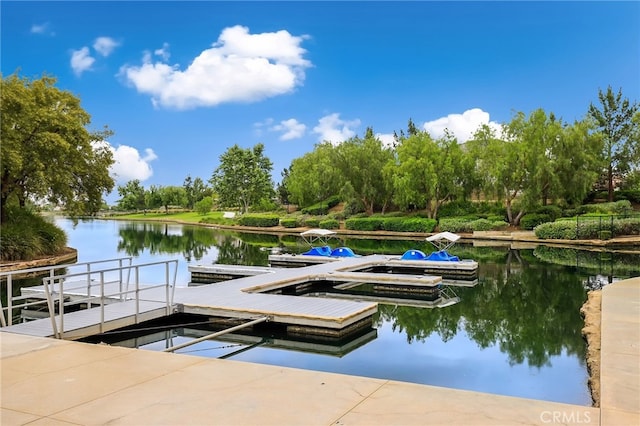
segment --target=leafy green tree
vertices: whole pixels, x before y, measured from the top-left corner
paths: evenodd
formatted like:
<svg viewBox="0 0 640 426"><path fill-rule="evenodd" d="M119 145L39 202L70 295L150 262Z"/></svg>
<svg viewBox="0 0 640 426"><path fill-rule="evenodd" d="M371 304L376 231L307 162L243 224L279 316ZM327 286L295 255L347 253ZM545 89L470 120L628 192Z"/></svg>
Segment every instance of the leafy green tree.
<svg viewBox="0 0 640 426"><path fill-rule="evenodd" d="M213 198L210 196L208 196L196 202L194 207L195 207L196 212L201 215L205 215L211 211L213 207Z"/></svg>
<svg viewBox="0 0 640 426"><path fill-rule="evenodd" d="M333 145L328 142L315 145L313 151L293 160L289 169L289 177L287 180L287 188L290 194L292 202L302 207L308 206L326 199L330 196L338 194L341 189L341 178L339 170L333 165Z"/></svg>
<svg viewBox="0 0 640 426"><path fill-rule="evenodd" d="M598 96L600 104L600 108L591 103L588 110L588 114L595 122L603 137L604 144L603 155L608 191L608 200L613 202L614 179L623 177L635 167L640 164L640 152L638 136L638 120L634 120L634 116L639 112L638 102L630 103L627 97L623 99L621 88L616 95L610 85L605 92L599 90Z"/></svg>
<svg viewBox="0 0 640 426"><path fill-rule="evenodd" d="M286 167L281 173L281 180L276 186L276 190L277 196L281 204L287 205L288 206L290 202L290 198L291 196L288 189L289 170Z"/></svg>
<svg viewBox="0 0 640 426"><path fill-rule="evenodd" d="M146 208L147 202L144 186L143 187L138 179L127 182L124 186L118 186L117 190L120 198L117 203L119 209L124 210L141 210ZM154 188L153 192L155 192Z"/></svg>
<svg viewBox="0 0 640 426"><path fill-rule="evenodd" d="M194 205L205 197L207 196L211 196L211 190L206 185L202 179L197 177L193 180L189 174L185 179L183 183L183 187L185 192L186 198L186 207L189 209L194 209Z"/></svg>
<svg viewBox="0 0 640 426"><path fill-rule="evenodd" d="M161 207L162 205L161 190L161 186L151 185L148 190L144 191L144 209L156 209Z"/></svg>
<svg viewBox="0 0 640 426"><path fill-rule="evenodd" d="M342 185L348 192L342 194L347 197L353 197L364 207L367 214L372 215L376 206L384 207L390 203L391 194L386 185L383 174L383 170L386 164L394 159L392 151L384 147L379 139L375 137L372 128L368 128L363 140L357 137L348 140L335 147L332 153L334 167L338 169Z"/></svg>
<svg viewBox="0 0 640 426"><path fill-rule="evenodd" d="M437 218L438 210L442 203L461 193L460 182L462 178L462 152L455 138L448 134L435 142L427 132L419 132L401 140L397 148L397 166L393 175L394 195L397 204L406 209L413 206L426 209L430 218Z"/></svg>
<svg viewBox="0 0 640 426"><path fill-rule="evenodd" d="M593 132L593 126L590 120L582 120L563 127L554 147L553 153L554 165L554 173L560 184L555 195L556 197L564 199L570 205L579 205L593 187L600 174L601 156L603 145L601 134Z"/></svg>
<svg viewBox="0 0 640 426"><path fill-rule="evenodd" d="M161 204L164 208L167 214L169 206L177 206L184 207L187 203L187 197L184 188L179 186L164 186L160 187L158 191Z"/></svg>
<svg viewBox="0 0 640 426"><path fill-rule="evenodd" d="M183 188L184 188L187 200L187 208L189 209L193 209L194 207L195 201L196 203L193 188L193 181L190 175L188 175L185 179L183 183Z"/></svg>
<svg viewBox="0 0 640 426"><path fill-rule="evenodd" d="M213 192L210 187L206 185L202 178L196 177L193 182L193 198L195 202L199 201L208 196L212 196Z"/></svg>
<svg viewBox="0 0 640 426"><path fill-rule="evenodd" d="M228 149L220 157L220 164L213 174L210 182L218 196L219 203L223 206L239 207L243 213L248 212L250 206L264 198L272 198L274 194L273 183L271 179L272 163L264 154L264 144L257 144L251 149L242 149L236 144Z"/></svg>
<svg viewBox="0 0 640 426"><path fill-rule="evenodd" d="M63 204L68 213L75 214L93 214L101 208L103 192L110 192L115 183L109 175L109 168L114 160L111 152L104 142L111 134L108 129L91 133L87 128L90 123L90 115L80 106L80 99L69 92L55 88L56 78L46 76L32 80L14 74L7 77L2 77L0 89L1 135L0 154L2 158L0 185L0 224L6 221L7 203L14 202L23 207L28 199L48 201L53 204Z"/></svg>

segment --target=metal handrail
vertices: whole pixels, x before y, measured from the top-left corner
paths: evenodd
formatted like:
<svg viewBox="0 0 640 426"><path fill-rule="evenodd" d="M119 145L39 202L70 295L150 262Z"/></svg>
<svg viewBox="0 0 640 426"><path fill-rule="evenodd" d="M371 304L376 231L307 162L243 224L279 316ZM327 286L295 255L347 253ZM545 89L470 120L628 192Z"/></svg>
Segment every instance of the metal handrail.
<svg viewBox="0 0 640 426"><path fill-rule="evenodd" d="M134 293L136 309L135 314L137 323L139 321L140 309L140 292L156 288L165 287L165 302L167 315L171 313L177 276L178 260L167 260L135 265L124 266L116 268L103 269L98 271L69 274L43 278L44 289L50 314L53 331L55 336L60 339L64 337L64 319L65 307L71 304L86 303L87 309L91 309L91 301L100 300L100 330L103 331L104 323L104 311L105 299L110 298L128 300L127 295ZM64 300L64 281L70 278L87 276L87 297L66 304ZM105 282L105 273L116 272L121 276L125 269L129 276L133 268L135 280L134 281L135 289L129 291L129 282L123 291L121 285L116 293L105 294L105 284L114 281ZM162 284L140 287L139 272L142 268L165 264L165 280ZM92 296L91 291L91 278L92 274L99 274L99 280L100 292L99 296ZM56 319L54 301L56 283L58 288L58 323ZM170 264L174 264L174 272L172 281L170 277Z"/></svg>
<svg viewBox="0 0 640 426"><path fill-rule="evenodd" d="M116 258L83 262L78 263L53 265L1 272L0 273L0 285L4 283L7 287L7 305L5 308L0 301L0 325L3 327L13 325L13 313L14 309L22 309L26 307L45 303L47 301L27 302L16 304L13 303L19 296L13 296L13 278L17 275L31 274L41 272L48 272L49 277L55 276L55 272L62 269L70 269L85 266L88 273L92 272L92 265L114 262L118 262L119 267L123 267L123 262L127 260L130 267L134 258L130 256ZM8 316L5 319L5 310ZM122 275L119 280L123 282ZM128 286L129 276L126 281ZM6 276L6 282L2 279Z"/></svg>

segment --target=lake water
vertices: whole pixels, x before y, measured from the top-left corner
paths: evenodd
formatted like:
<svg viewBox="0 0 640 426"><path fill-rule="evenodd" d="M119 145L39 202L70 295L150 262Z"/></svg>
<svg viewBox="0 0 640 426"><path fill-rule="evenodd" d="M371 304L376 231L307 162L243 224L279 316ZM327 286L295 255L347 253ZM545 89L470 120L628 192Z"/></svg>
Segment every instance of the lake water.
<svg viewBox="0 0 640 426"><path fill-rule="evenodd" d="M531 249L512 250L507 247L474 247L470 245L459 245L450 250L452 254L477 260L480 265L477 286L453 288L461 300L458 304L439 309L432 309L380 304L373 331L358 342L333 355L277 347L276 338L264 339L257 344L210 340L186 348L178 352L207 357L222 357L234 360L356 375L583 405L591 405L585 357L586 346L581 334L583 323L579 310L586 299L587 288L599 287L615 280L640 275L640 255L560 249L541 246ZM265 234L244 234L194 226L105 220L82 221L76 224L67 219L57 218L55 222L67 232L70 246L78 249L78 262L90 261L132 255L137 263L174 259L179 259L178 286L189 285L188 264L223 264L268 265L269 247L277 246L286 251L299 252L307 248L296 236L279 237ZM400 254L409 249L431 250L427 242L412 240L378 240L349 238L339 243L350 247L358 254ZM195 338L188 333L167 332L167 339L139 345L142 349L157 350Z"/></svg>

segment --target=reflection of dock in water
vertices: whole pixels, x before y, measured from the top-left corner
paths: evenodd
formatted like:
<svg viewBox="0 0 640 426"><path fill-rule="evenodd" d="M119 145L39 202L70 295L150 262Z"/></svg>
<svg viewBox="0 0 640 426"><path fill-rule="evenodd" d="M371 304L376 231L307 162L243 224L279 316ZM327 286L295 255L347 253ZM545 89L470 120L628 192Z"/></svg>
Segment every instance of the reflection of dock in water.
<svg viewBox="0 0 640 426"><path fill-rule="evenodd" d="M272 348L339 357L343 356L377 338L377 330L370 327L362 329L360 333L355 333L347 338L335 338L293 333L274 332L273 328L267 326L259 329L249 328L242 331L220 335L208 342L220 342L242 346L242 347L219 357L224 358L245 350L249 347L264 346ZM205 329L201 328L182 327L174 325L160 331L143 333L135 330L123 334L123 339L116 335L97 335L88 340L93 341L102 341L112 345L137 349L145 346L163 344L162 346L168 348L174 345L174 339L198 339L210 334L214 329L209 327ZM222 350L216 347L197 349L201 351ZM216 329L224 331L225 325L221 325Z"/></svg>

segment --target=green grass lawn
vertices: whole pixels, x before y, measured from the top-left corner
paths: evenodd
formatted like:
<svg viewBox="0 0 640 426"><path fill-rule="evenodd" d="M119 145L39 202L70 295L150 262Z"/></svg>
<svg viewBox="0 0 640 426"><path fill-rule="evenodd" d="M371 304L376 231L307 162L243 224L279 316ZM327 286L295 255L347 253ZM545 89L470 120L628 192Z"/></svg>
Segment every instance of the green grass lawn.
<svg viewBox="0 0 640 426"><path fill-rule="evenodd" d="M209 213L205 215L202 215L196 212L191 211L189 212L168 212L170 213L158 212L136 213L119 215L112 217L115 219L127 219L156 220L160 221L167 220L178 221L192 223L205 223L232 224L236 223L235 220L223 218L223 212L219 211Z"/></svg>

